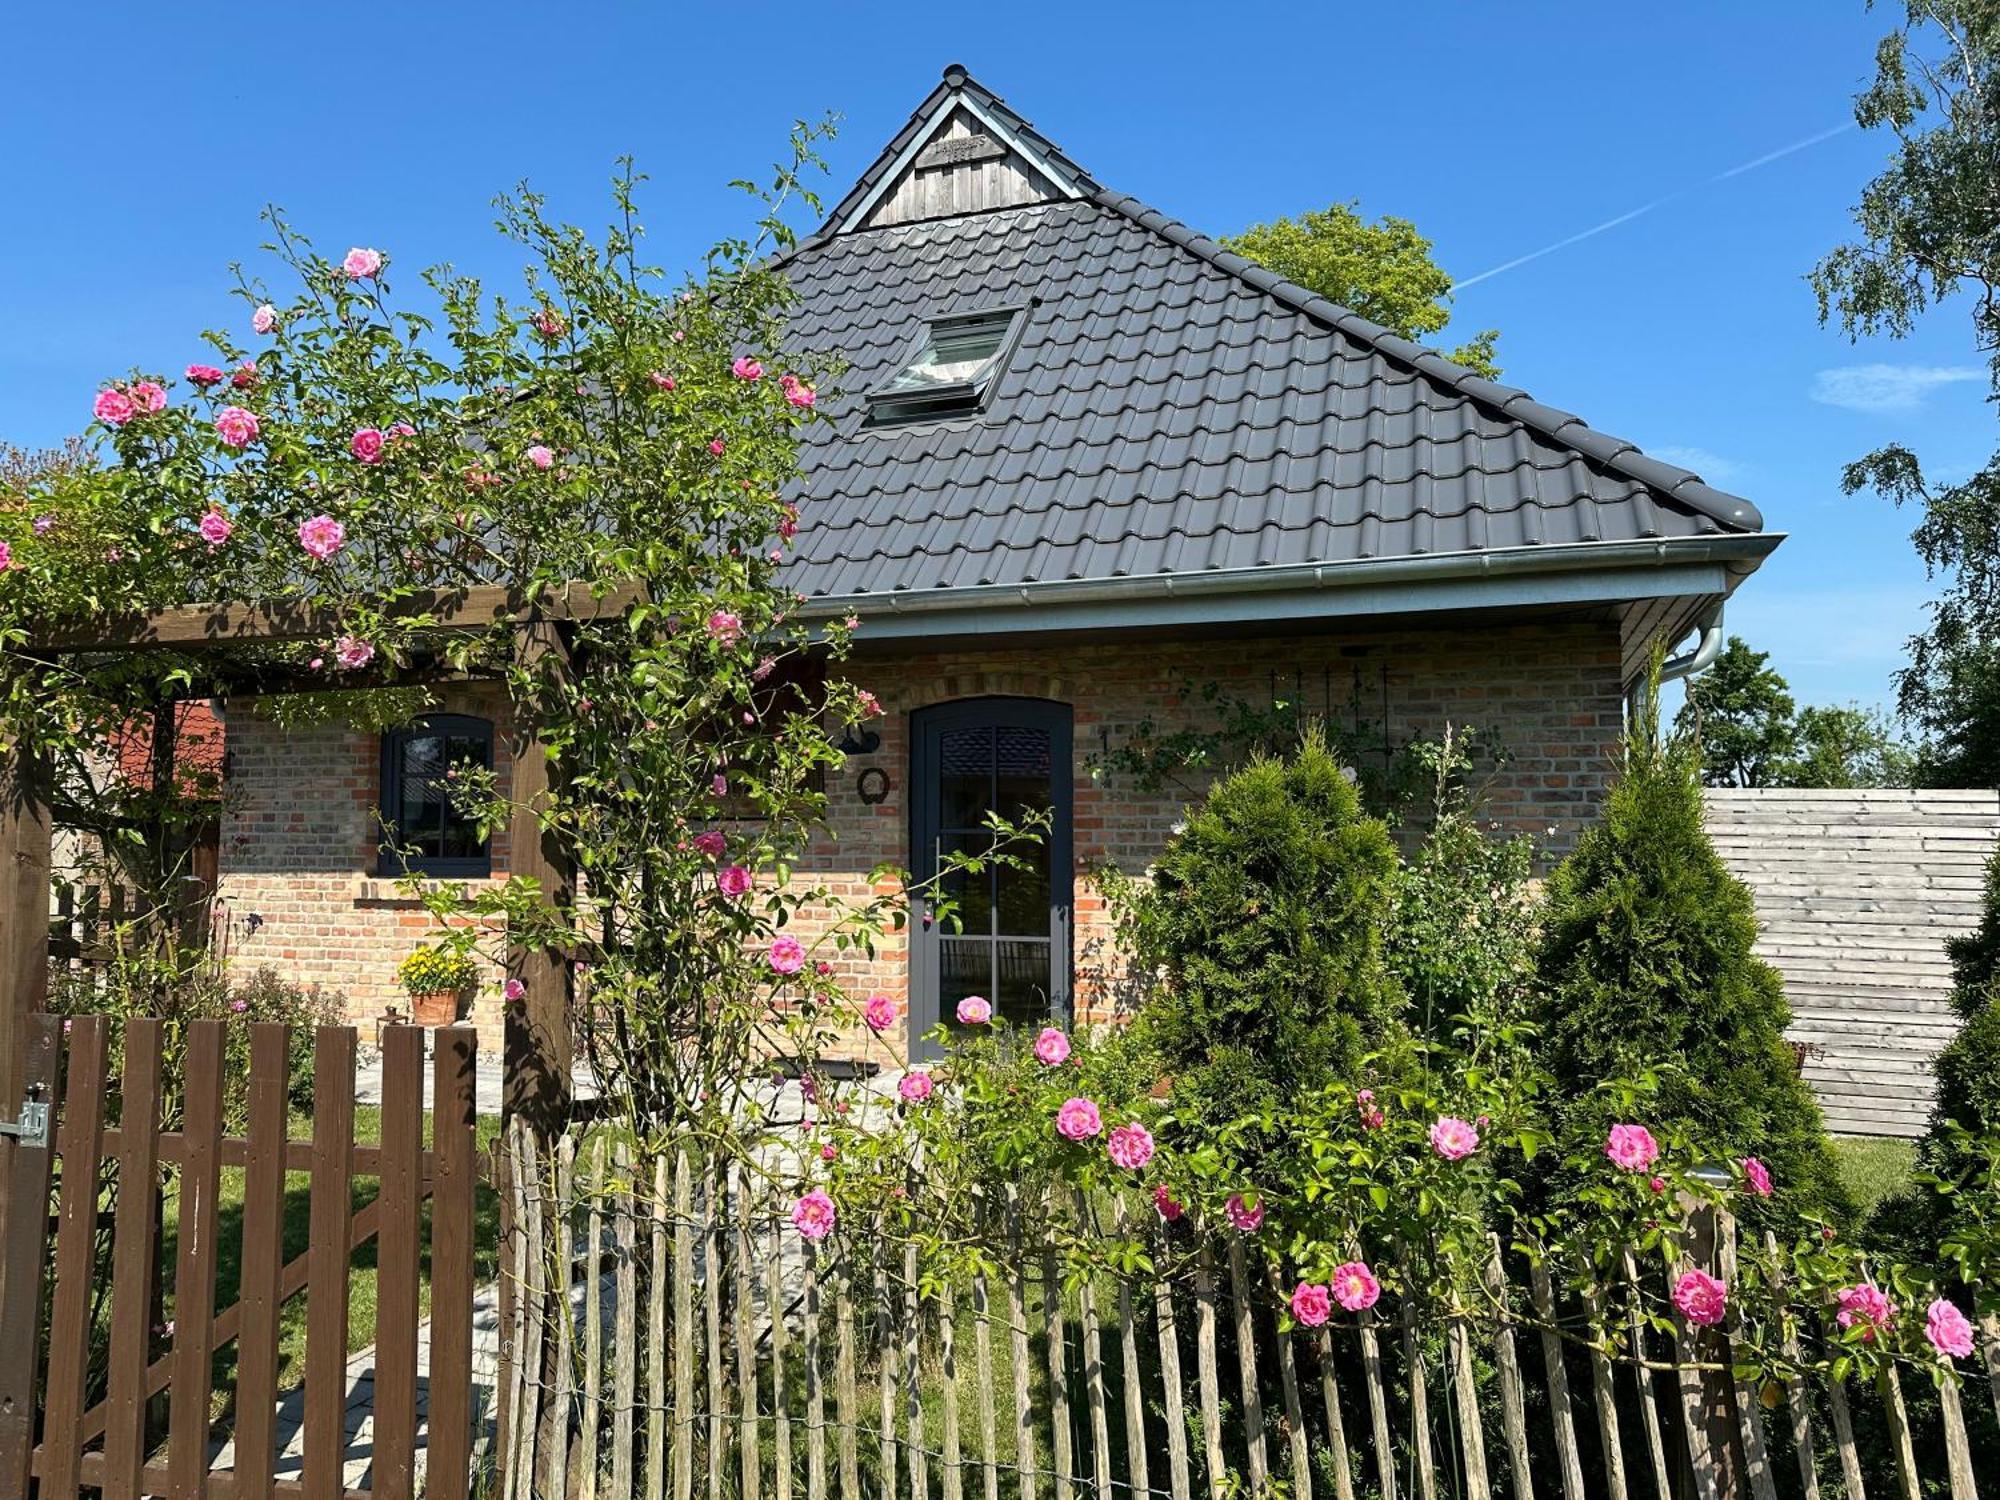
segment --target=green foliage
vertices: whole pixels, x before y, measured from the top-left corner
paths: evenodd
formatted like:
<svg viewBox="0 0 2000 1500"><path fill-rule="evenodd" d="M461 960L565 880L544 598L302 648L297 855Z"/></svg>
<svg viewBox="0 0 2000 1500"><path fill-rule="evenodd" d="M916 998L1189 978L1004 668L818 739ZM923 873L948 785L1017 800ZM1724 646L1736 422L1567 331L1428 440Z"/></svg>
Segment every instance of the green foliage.
<svg viewBox="0 0 2000 1500"><path fill-rule="evenodd" d="M1797 721L1797 749L1778 786L1838 789L1911 786L1916 772L1916 756L1883 712L1851 703L1845 706L1825 705L1801 708Z"/></svg>
<svg viewBox="0 0 2000 1500"><path fill-rule="evenodd" d="M1856 123L1894 137L1888 164L1865 188L1853 212L1858 237L1824 257L1812 273L1822 323L1833 321L1851 336L1907 337L1924 313L1963 295L1974 348L1990 361L2000 361L2000 196L1992 192L2000 161L2000 0L1904 0L1902 24L1877 46L1875 79L1855 100ZM1912 538L1933 576L1944 580L1929 627L1910 641L1911 661L1898 677L1900 711L1928 740L1919 775L1927 786L1993 785L2000 777L2000 691L1996 691L1995 648L2000 626L2000 455L1964 479L1942 480L1907 447L1891 443L1848 465L1843 482L1848 493L1868 489L1923 512ZM1993 387L2000 393L2000 362L1995 362Z"/></svg>
<svg viewBox="0 0 2000 1500"><path fill-rule="evenodd" d="M1404 1002L1382 958L1382 932L1394 892L1395 855L1385 825L1363 815L1356 791L1320 734L1310 731L1292 759L1259 759L1219 781L1162 853L1151 886L1136 894L1128 924L1136 968L1159 982L1140 1020L1172 1080L1178 1116L1214 1122L1270 1107L1332 1077L1352 1077L1361 1052L1381 1037Z"/></svg>
<svg viewBox="0 0 2000 1500"><path fill-rule="evenodd" d="M1362 218L1355 204L1334 204L1326 209L1256 225L1222 242L1229 249L1266 266L1282 276L1411 340L1421 340L1442 330L1450 320L1451 278L1432 259L1432 244L1407 220L1388 215L1371 224ZM1496 330L1485 330L1450 354L1451 359L1491 379L1501 373L1495 359Z"/></svg>
<svg viewBox="0 0 2000 1500"><path fill-rule="evenodd" d="M1652 1124L1696 1138L1731 1160L1755 1155L1770 1166L1791 1206L1843 1214L1847 1207L1819 1111L1782 1034L1790 1018L1778 972L1753 954L1757 925L1750 893L1726 869L1706 835L1694 755L1684 739L1661 743L1655 725L1642 719L1628 741L1623 772L1600 818L1550 880L1538 967L1547 1063L1556 1078L1560 1118L1610 1124L1599 1089L1603 1081L1658 1067L1663 1075Z"/></svg>
<svg viewBox="0 0 2000 1500"><path fill-rule="evenodd" d="M1687 680L1687 699L1675 721L1676 732L1700 741L1702 780L1709 786L1847 788L1909 785L1913 774L1913 755L1884 714L1855 705L1796 707L1784 677L1768 666L1769 654L1752 650L1740 637L1732 636L1710 668Z"/></svg>

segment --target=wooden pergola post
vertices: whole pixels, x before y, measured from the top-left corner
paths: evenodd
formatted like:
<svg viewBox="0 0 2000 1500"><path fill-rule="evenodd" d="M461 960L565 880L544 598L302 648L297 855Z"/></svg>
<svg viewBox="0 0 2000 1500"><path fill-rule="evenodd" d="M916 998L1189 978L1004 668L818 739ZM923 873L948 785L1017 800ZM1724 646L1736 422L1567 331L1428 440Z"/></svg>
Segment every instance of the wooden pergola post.
<svg viewBox="0 0 2000 1500"><path fill-rule="evenodd" d="M0 1119L17 1119L24 1099L23 1070L31 1016L45 1006L47 995L52 829L46 797L46 769L35 755L17 746L0 775L0 987ZM9 1181L16 1144L10 1136L0 1136L0 1185ZM0 1248L8 1244L9 1194L0 1190ZM5 1257L0 1257L0 1284L4 1284Z"/></svg>

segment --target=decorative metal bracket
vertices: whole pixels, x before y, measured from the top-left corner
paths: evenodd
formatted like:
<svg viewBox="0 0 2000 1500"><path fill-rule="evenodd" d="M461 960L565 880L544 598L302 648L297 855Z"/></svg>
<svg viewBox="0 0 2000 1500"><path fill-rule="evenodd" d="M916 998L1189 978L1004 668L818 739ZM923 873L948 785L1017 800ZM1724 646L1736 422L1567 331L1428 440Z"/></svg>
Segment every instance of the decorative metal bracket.
<svg viewBox="0 0 2000 1500"><path fill-rule="evenodd" d="M0 1120L0 1137L12 1136L25 1146L46 1150L50 1138L51 1116L50 1104L41 1099L42 1085L31 1085L27 1099L23 1102L18 1119L13 1121Z"/></svg>

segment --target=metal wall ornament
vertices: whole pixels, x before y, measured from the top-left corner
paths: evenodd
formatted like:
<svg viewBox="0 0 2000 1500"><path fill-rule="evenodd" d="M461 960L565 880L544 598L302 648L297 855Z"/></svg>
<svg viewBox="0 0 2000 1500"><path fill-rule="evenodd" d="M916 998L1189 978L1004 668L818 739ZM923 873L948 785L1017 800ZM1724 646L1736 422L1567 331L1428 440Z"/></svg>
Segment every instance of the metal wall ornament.
<svg viewBox="0 0 2000 1500"><path fill-rule="evenodd" d="M856 784L860 800L867 805L878 805L886 800L891 785L887 772L879 767L867 767L858 774Z"/></svg>

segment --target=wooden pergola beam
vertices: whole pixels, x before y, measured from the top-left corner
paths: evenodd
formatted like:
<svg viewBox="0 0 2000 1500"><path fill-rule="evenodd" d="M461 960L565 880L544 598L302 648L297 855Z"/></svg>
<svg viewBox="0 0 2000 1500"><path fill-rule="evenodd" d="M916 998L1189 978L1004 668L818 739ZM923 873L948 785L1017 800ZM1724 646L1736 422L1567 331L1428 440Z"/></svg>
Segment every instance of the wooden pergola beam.
<svg viewBox="0 0 2000 1500"><path fill-rule="evenodd" d="M155 649L202 650L256 644L326 641L343 626L339 611L322 601L303 599L233 604L191 604L101 619L39 634L25 648L39 653L109 653ZM476 631L496 625L546 620L582 621L618 618L641 596L638 584L617 584L600 594L588 584L573 583L536 595L512 585L480 585L451 590L425 590L397 599L388 612L397 619L422 622L422 628L444 631Z"/></svg>

